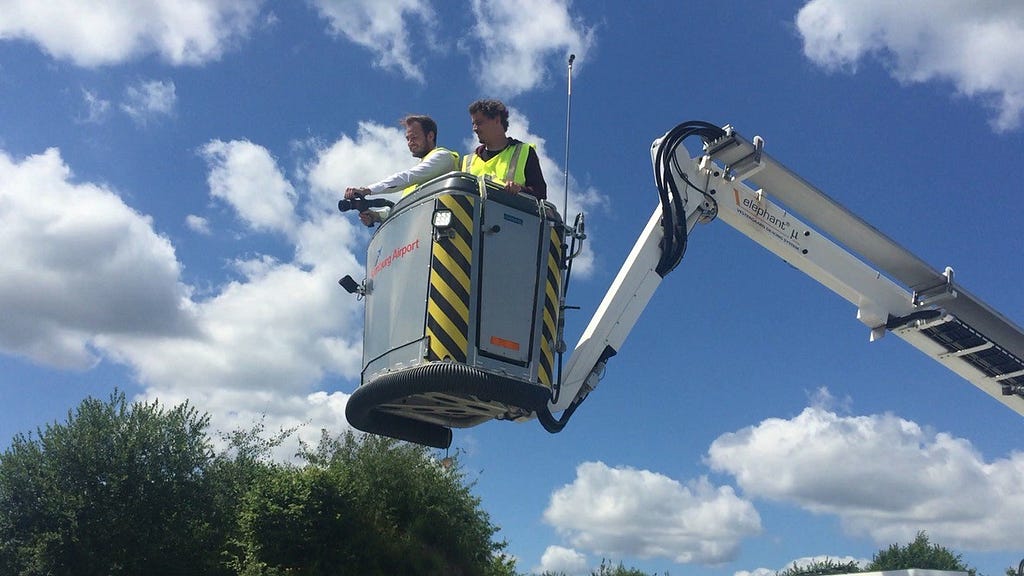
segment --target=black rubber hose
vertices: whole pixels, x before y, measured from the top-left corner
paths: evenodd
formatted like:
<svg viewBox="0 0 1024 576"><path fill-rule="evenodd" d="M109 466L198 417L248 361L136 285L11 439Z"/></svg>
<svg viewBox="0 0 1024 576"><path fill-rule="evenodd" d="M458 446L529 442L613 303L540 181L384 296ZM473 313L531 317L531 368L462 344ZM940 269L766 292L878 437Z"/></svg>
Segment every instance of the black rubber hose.
<svg viewBox="0 0 1024 576"><path fill-rule="evenodd" d="M724 130L712 124L701 121L691 121L679 124L667 133L660 143L656 152L655 172L656 182L662 206L662 219L663 233L662 252L656 272L663 277L676 267L685 253L687 237L684 207L682 205L682 197L671 172L676 151L686 138L698 135L706 143L719 139L726 134Z"/></svg>

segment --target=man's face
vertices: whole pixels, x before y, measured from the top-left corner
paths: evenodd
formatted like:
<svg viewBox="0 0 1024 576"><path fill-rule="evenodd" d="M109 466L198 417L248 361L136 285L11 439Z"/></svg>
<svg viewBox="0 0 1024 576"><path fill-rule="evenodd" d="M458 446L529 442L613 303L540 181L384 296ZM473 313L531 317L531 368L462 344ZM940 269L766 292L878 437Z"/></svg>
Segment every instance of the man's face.
<svg viewBox="0 0 1024 576"><path fill-rule="evenodd" d="M482 112L479 111L471 114L473 132L477 135L479 141L484 144L493 143L500 139L504 132L500 117L489 118Z"/></svg>
<svg viewBox="0 0 1024 576"><path fill-rule="evenodd" d="M431 139L428 138L419 122L408 122L406 126L406 134L407 146L414 157L422 158L433 149L434 145Z"/></svg>

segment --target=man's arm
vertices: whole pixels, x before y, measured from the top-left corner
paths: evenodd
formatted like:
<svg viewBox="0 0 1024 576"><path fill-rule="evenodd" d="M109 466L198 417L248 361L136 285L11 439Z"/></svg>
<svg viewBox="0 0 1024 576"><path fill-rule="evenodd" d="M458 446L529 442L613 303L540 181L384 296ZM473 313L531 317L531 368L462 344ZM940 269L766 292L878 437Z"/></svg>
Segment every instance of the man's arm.
<svg viewBox="0 0 1024 576"><path fill-rule="evenodd" d="M525 167L525 184L523 192L530 194L541 200L547 199L547 186L541 168L538 155L535 150L531 145L528 155Z"/></svg>
<svg viewBox="0 0 1024 576"><path fill-rule="evenodd" d="M408 186L421 184L452 171L452 158L447 152L443 151L436 153L432 151L423 160L413 167L407 170L399 172L366 187L370 194L378 194L403 189Z"/></svg>

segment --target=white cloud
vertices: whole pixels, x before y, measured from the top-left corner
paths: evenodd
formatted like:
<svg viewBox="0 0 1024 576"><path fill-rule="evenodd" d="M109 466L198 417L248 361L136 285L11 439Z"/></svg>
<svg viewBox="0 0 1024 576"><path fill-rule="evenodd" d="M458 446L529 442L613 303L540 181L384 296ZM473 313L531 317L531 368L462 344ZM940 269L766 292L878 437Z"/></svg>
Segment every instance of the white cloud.
<svg viewBox="0 0 1024 576"><path fill-rule="evenodd" d="M186 216L186 226L191 230L202 235L209 235L211 232L209 221L205 218L194 214L190 214Z"/></svg>
<svg viewBox="0 0 1024 576"><path fill-rule="evenodd" d="M141 81L126 88L125 98L120 107L126 113L137 123L144 125L152 118L172 116L177 99L175 84L171 81L152 81Z"/></svg>
<svg viewBox="0 0 1024 576"><path fill-rule="evenodd" d="M158 339L105 338L97 340L111 356L133 367L150 397L188 399L211 412L213 427L223 430L247 427L261 418L270 430L302 426L297 437L315 443L322 427L337 432L345 429L344 407L348 394L318 390L328 375L357 378L360 366L360 303L338 287L336 279L347 273L358 275L361 267L352 251L356 242L354 225L312 196L300 214L298 195L266 148L246 141L211 141L202 150L210 166L210 195L228 203L250 230L281 233L294 249L293 261L280 261L264 253L233 261L242 278L223 285L212 297L195 303L197 321L202 328L202 337ZM278 455L288 456L294 452L294 439Z"/></svg>
<svg viewBox="0 0 1024 576"><path fill-rule="evenodd" d="M0 151L0 245L4 246L4 257L0 259L0 309L4 310L4 320L0 325L0 349L43 363L68 368L86 368L99 359L93 347L96 336L104 334L131 335L136 338L192 334L193 320L187 288L179 282L180 267L170 242L153 230L151 220L129 208L115 192L99 184L75 183L57 148L17 161Z"/></svg>
<svg viewBox="0 0 1024 576"><path fill-rule="evenodd" d="M398 70L406 77L422 82L425 76L413 57L414 49L425 47L411 45L414 38L430 44L431 30L437 25L435 12L427 0L390 0L386 2L375 0L351 0L344 2L328 0L311 0L321 16L329 21L332 32L368 49L377 55L376 64L381 68ZM419 20L413 25L414 18Z"/></svg>
<svg viewBox="0 0 1024 576"><path fill-rule="evenodd" d="M175 65L198 64L217 58L233 43L247 35L259 11L262 0L107 0L100 2L82 2L78 0L0 0L0 39L24 39L34 42L53 57L87 67L116 64L152 53Z"/></svg>
<svg viewBox="0 0 1024 576"><path fill-rule="evenodd" d="M314 194L318 196L322 202L335 204L343 195L345 188L353 186L365 186L391 174L414 166L419 161L411 155L405 142L404 132L396 127L388 127L369 122L360 122L355 139L344 135L337 141L328 146L317 147L315 161L306 167L306 177Z"/></svg>
<svg viewBox="0 0 1024 576"><path fill-rule="evenodd" d="M194 302L195 317L202 335L179 338L145 339L103 337L96 340L107 355L132 367L149 396L172 402L187 399L211 413L213 426L222 430L245 428L262 419L269 431L301 426L298 437L315 444L322 427L336 433L348 427L343 413L348 394L319 389L330 375L357 380L361 362L361 303L338 287L337 279L345 274L360 275L362 267L353 251L359 242L361 226L337 212L337 182L365 181L379 165L382 148L412 164L399 130L366 124L357 142L346 136L316 154L298 180L308 185L309 195L300 194L267 149L248 141L211 141L201 151L209 166L210 196L228 204L250 231L274 233L295 251L288 262L262 253L235 259L232 266L241 277L220 287L208 298ZM294 453L295 441L280 449L279 457ZM336 164L332 151L343 151L345 162ZM205 219L197 215L189 220L201 229Z"/></svg>
<svg viewBox="0 0 1024 576"><path fill-rule="evenodd" d="M966 440L926 430L916 424L888 414L844 418L822 408L810 407L792 419L768 419L755 426L718 437L709 448L708 462L716 470L733 474L745 495L795 503L810 512L836 515L848 531L856 535L867 535L879 543L912 540L919 530L926 530L931 536L954 547L977 550L1014 548L1019 544L1020 520L1024 515L1024 494L1018 489L1024 482L1024 452L988 462Z"/></svg>
<svg viewBox="0 0 1024 576"><path fill-rule="evenodd" d="M774 569L764 568L763 567L752 570L742 570L734 572L734 576L773 576L777 574L778 570Z"/></svg>
<svg viewBox="0 0 1024 576"><path fill-rule="evenodd" d="M816 63L830 69L855 70L861 59L871 57L879 58L899 82L914 83L941 80L952 82L958 93L978 98L995 108L997 115L992 124L998 132L1019 128L1024 110L1024 68L1019 64L1024 58L1024 3L989 0L968 3L957 0L908 0L897 2L886 0L866 0L854 3L837 0L811 0L798 12L796 23L804 42L804 54Z"/></svg>
<svg viewBox="0 0 1024 576"><path fill-rule="evenodd" d="M86 108L86 113L85 117L81 119L81 122L98 124L104 121L109 114L111 104L110 101L103 99L94 92L84 89L82 91L83 98Z"/></svg>
<svg viewBox="0 0 1024 576"><path fill-rule="evenodd" d="M741 538L761 532L760 518L751 503L736 496L730 486L714 487L704 477L685 485L661 474L629 468L612 468L600 462L586 462L578 466L575 481L555 491L544 514L545 521L552 525L576 547L598 554L615 556L666 557L680 563L716 564L735 558Z"/></svg>
<svg viewBox="0 0 1024 576"><path fill-rule="evenodd" d="M266 149L247 141L236 141L226 142L215 140L202 147L201 151L210 168L208 180L212 196L228 203L251 230L290 233L296 228L295 213L296 193L292 185L279 170L275 160Z"/></svg>
<svg viewBox="0 0 1024 576"><path fill-rule="evenodd" d="M563 573L569 576L575 576L589 574L586 556L572 549L559 546L548 546L541 557L540 564L531 571L536 574L551 573Z"/></svg>
<svg viewBox="0 0 1024 576"><path fill-rule="evenodd" d="M566 66L569 53L580 54L579 63L595 43L595 32L570 14L570 2L566 0L521 0L517 2L486 2L482 0L472 0L472 8L475 19L474 35L483 49L474 66L479 83L486 93L501 97L511 97L535 88L544 82L548 64Z"/></svg>
<svg viewBox="0 0 1024 576"><path fill-rule="evenodd" d="M105 358L128 366L149 396L172 404L188 399L210 415L214 429L247 428L262 418L270 430L303 425L298 437L315 443L322 427L337 432L348 427L343 414L347 393L322 389L326 377L359 378L362 304L339 288L336 279L347 273L358 275L362 267L353 251L358 241L355 225L316 197L310 197L299 214L298 196L266 150L249 142L210 143L211 194L230 204L250 229L280 232L295 251L289 262L258 254L234 262L240 278L213 289L205 299L180 281L181 267L168 240L154 232L151 219L135 212L106 186L74 182L57 149L18 162L0 152L0 244L10 249L0 261L0 306L5 312L0 328L0 350L56 367L84 369ZM193 215L186 222L199 231L209 226L203 216ZM294 451L295 440L281 450L284 456Z"/></svg>
<svg viewBox="0 0 1024 576"><path fill-rule="evenodd" d="M266 433L271 434L286 430L294 430L293 434L281 445L274 450L273 457L279 461L294 461L301 441L316 447L323 429L334 436L350 428L344 415L345 407L349 395L345 393L318 391L307 394L297 394L265 388L242 391L213 389L201 390L191 390L151 387L139 398L149 400L157 399L171 406L188 400L191 404L211 413L211 431L218 448L226 448L226 444L220 440L217 433L224 433L236 430L249 430L257 423L263 423Z"/></svg>

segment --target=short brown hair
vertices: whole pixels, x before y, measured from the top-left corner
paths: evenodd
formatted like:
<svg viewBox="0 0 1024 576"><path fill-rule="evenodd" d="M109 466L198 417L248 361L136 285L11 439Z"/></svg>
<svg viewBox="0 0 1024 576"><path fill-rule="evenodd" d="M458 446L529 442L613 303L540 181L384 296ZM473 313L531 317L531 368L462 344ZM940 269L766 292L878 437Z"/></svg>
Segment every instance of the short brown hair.
<svg viewBox="0 0 1024 576"><path fill-rule="evenodd" d="M473 102L469 107L469 112L471 115L481 111L488 118L500 117L504 129L507 130L509 126L508 120L509 114L507 107L501 101L492 99L483 99Z"/></svg>
<svg viewBox="0 0 1024 576"><path fill-rule="evenodd" d="M436 143L438 127L435 121L430 116L424 115L407 115L399 121L400 125L407 127L409 123L418 123L421 127L425 135L431 132L435 133L435 141Z"/></svg>

